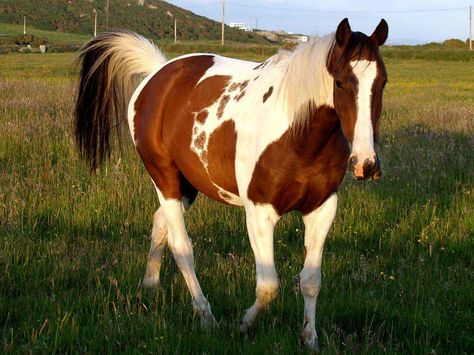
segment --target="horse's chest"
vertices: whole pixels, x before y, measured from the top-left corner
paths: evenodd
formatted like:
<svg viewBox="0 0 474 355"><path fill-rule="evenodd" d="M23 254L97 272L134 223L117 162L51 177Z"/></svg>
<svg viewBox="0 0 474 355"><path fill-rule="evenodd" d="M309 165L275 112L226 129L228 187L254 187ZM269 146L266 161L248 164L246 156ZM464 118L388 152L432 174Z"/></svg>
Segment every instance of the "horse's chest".
<svg viewBox="0 0 474 355"><path fill-rule="evenodd" d="M280 215L296 209L304 214L311 212L318 207L338 188L342 181L346 170L348 154L347 144L341 133L337 132L328 141L324 148L319 151L317 155L311 156L306 156L291 149L287 149L288 138L286 134L266 148L256 164L248 189L248 198L255 203L262 203L271 204Z"/></svg>

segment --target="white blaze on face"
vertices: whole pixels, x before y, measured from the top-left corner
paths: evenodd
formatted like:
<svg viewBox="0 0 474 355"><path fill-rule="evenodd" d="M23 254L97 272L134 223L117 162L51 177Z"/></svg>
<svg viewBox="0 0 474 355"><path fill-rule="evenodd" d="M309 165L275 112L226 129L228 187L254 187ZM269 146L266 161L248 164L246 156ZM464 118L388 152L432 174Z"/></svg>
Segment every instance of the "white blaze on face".
<svg viewBox="0 0 474 355"><path fill-rule="evenodd" d="M359 60L361 61L351 61L353 72L358 80L357 105L357 116L354 133L351 156L356 156L358 161L356 170L361 169L366 158L371 161L375 161L375 155L373 129L371 117L372 88L377 72L377 65L375 61Z"/></svg>

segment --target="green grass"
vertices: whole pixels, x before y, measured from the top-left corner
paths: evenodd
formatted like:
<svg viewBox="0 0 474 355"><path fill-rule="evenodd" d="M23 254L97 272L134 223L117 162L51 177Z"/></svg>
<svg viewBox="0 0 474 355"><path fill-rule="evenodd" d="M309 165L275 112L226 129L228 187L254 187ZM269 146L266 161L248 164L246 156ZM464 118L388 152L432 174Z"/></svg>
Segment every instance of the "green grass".
<svg viewBox="0 0 474 355"><path fill-rule="evenodd" d="M302 223L297 213L285 217L278 225L275 237L277 267L281 281L281 293L253 331L242 336L237 330L236 322L254 299L255 280L253 255L246 235L243 210L220 205L201 196L186 216L189 233L193 241L198 276L221 326L218 330L203 334L192 311L190 295L169 252L162 266L162 282L159 291L144 290L140 285L147 257L152 215L158 204L151 183L129 141L119 164L118 154L93 178L88 177L86 165L78 160L72 134L73 77L67 77L74 54L35 55L0 55L0 340L0 353L56 352L93 353L101 352L162 353L287 353L304 352L297 341L303 317L303 302L294 280L303 265ZM326 244L323 265L323 286L318 303L317 328L323 353L360 353L469 354L474 352L474 258L474 120L474 67L468 62L387 59L388 79L379 146L385 176L378 182L359 183L347 178L340 190L340 202L337 217Z"/></svg>
<svg viewBox="0 0 474 355"><path fill-rule="evenodd" d="M43 30L27 26L27 33L35 36L36 37L44 38L48 39L56 44L81 45L92 37L91 35L83 35L77 34ZM14 24L0 23L0 39L4 38L8 39L12 39L18 36L23 35L23 26Z"/></svg>

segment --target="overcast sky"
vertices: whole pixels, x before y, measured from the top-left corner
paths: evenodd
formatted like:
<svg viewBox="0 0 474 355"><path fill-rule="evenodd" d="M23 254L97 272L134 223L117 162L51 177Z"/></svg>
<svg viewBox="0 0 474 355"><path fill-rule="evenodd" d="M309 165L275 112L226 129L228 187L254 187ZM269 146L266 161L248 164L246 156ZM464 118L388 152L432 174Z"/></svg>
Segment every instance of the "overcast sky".
<svg viewBox="0 0 474 355"><path fill-rule="evenodd" d="M273 30L282 30L313 35L317 34L321 35L334 31L339 23L344 17L348 17L353 30L371 33L382 17L390 24L389 43L396 44L404 43L411 44L435 41L440 42L449 38L458 38L465 40L468 36L468 11L469 3L465 0L420 0L416 1L402 0L387 1L373 0L299 0L295 1L283 0L226 0L226 23L233 22L246 22L253 28L258 20L258 28ZM203 16L220 21L221 17L221 0L170 0L169 2Z"/></svg>

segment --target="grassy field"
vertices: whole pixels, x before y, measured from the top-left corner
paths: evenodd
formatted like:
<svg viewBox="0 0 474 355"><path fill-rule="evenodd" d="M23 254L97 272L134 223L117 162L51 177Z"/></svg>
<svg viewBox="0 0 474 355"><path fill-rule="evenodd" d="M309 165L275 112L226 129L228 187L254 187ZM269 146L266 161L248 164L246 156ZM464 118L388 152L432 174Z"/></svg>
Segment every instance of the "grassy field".
<svg viewBox="0 0 474 355"><path fill-rule="evenodd" d="M48 39L56 44L65 44L72 45L70 44L82 45L86 41L92 37L91 35L83 35L67 33L52 31L48 31L35 28L28 27L27 28L27 34L30 34L36 37ZM0 23L0 38L11 39L23 35L23 26L19 25L4 23Z"/></svg>
<svg viewBox="0 0 474 355"><path fill-rule="evenodd" d="M99 352L162 353L286 353L304 352L298 340L303 314L303 303L295 278L303 264L302 222L297 214L288 215L279 222L275 237L276 261L281 283L280 295L252 332L242 335L237 330L237 321L254 299L254 264L241 209L223 206L201 196L187 215L188 231L194 243L197 275L221 325L218 330L202 334L198 319L193 315L190 296L170 253L165 254L160 290L154 291L140 287L148 251L152 215L158 204L152 185L128 139L120 161L117 155L91 179L84 164L78 160L72 136L72 113L75 79L70 73L74 54L14 55L0 57L0 353L95 353ZM389 59L386 63L389 75L382 121L380 146L384 175L381 181L362 183L347 178L341 189L338 215L327 242L323 262L323 285L318 304L317 327L322 353L357 353L470 354L474 352L474 85L474 66L468 62ZM263 59L252 53L251 59Z"/></svg>

